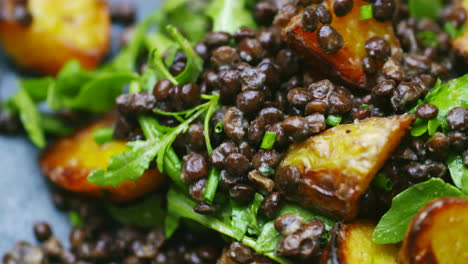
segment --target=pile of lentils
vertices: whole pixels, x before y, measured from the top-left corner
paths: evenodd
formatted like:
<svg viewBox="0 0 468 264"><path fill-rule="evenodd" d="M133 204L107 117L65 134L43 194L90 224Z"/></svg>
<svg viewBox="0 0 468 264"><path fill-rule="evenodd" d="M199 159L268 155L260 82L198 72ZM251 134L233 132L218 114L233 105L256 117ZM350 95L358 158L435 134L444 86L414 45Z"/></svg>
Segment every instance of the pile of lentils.
<svg viewBox="0 0 468 264"><path fill-rule="evenodd" d="M83 223L75 227L70 231L68 243L60 240L54 235L52 226L45 221L37 222L34 226L33 231L37 240L41 245L37 246L24 241L17 242L12 249L5 253L3 257L3 264L39 264L52 263L75 264L103 263L142 264L176 264L180 263L197 264L214 264L220 257L225 244L216 233L203 229L197 231L182 229L176 232L170 240L165 239L163 228L138 228L117 224L106 212L105 208L94 200L81 197L57 189L52 194L52 201L59 210L76 213Z"/></svg>
<svg viewBox="0 0 468 264"><path fill-rule="evenodd" d="M290 166L276 172L277 167L289 145L306 139L331 127L326 121L327 115L341 115L343 123L404 113L432 88L437 78L445 80L461 75L464 67L451 49L449 36L442 28L439 22L409 17L407 4L397 6L393 0L371 2L375 20L393 22L397 36L401 43L404 54L398 57L392 56L390 44L382 37L372 37L364 43L367 55L362 59L364 72L376 78L376 85L369 90L357 89L323 77L309 68L305 62L290 49L281 36L281 29L293 16L302 14L302 25L309 31L320 30L317 39L326 54L336 53L343 45L342 35L330 26L331 12L344 17L351 9L354 2L347 0L336 1L331 11L324 5L309 7L312 1L259 1L253 11L257 22L264 27L257 31L244 26L233 34L218 32L208 33L204 40L196 45L195 49L205 62L204 71L197 82L174 86L169 80L163 79L156 84L152 93L125 94L116 99L120 116L115 126L115 136L120 139L138 139L143 137L135 121L136 113L151 113L154 108L165 111L180 111L201 104L200 94L220 93L222 106L212 117L209 131L205 131L201 119L191 125L187 133L179 136L174 144L176 151L183 160L182 176L193 199L200 203L193 209L200 214L215 215L221 206L203 203L203 195L210 169L214 166L220 170L220 190L242 205L250 203L257 191L266 197L259 211L267 218L274 218L286 193L280 193L275 190L293 190L302 177L298 169ZM446 135L439 132L434 135L415 138L408 136L379 173L391 179L393 187L389 192L371 187L362 198L361 217L377 218L388 209L392 198L411 185L433 177L450 182L445 161L449 150L461 153L467 165L467 109L458 107L451 110L447 118L451 131ZM278 248L279 254L307 259L320 254L320 238L324 223L313 222L289 233L279 229L286 236ZM453 21L454 25L461 25L466 18L464 10L448 6L441 14L441 21ZM417 117L427 120L436 117L438 109L433 105L421 105L416 112ZM186 56L180 51L169 69L173 76L181 73L186 65ZM428 31L435 32L438 46L426 46L417 34ZM260 145L266 133L276 133L276 141L271 149L261 149ZM206 153L204 133L209 133L216 149L209 155ZM301 234L308 227L315 232L313 239L303 242ZM159 116L163 124L170 126L178 124L174 119ZM222 123L222 131L215 130ZM276 182L271 176L276 173ZM320 0L312 2L320 5ZM302 250L301 245L308 245Z"/></svg>
<svg viewBox="0 0 468 264"><path fill-rule="evenodd" d="M199 203L193 210L201 214L212 215L218 212L220 205L203 203L203 194L210 168L214 166L220 170L220 190L240 204L249 204L257 191L266 197L259 210L267 219L273 219L287 193L280 193L275 190L293 190L302 177L298 169L292 166L275 171L290 144L302 141L331 127L326 121L329 114L342 116L341 124L374 117L381 117L404 113L432 88L437 78L444 80L459 76L466 65L457 58L450 45L450 37L441 27L443 21L449 21L460 27L466 19L466 11L447 5L438 21L410 18L406 2L398 4L393 0L370 0L374 15L373 19L392 22L404 53L397 58L392 56L390 44L382 37L374 37L365 41L366 56L361 60L365 73L376 78L376 85L366 90L344 85L336 80L323 78L322 74L312 71L300 57L291 50L281 37L281 28L296 15L301 15L302 25L307 31L317 31L319 45L327 55L339 52L345 41L338 31L331 26L332 12L339 16L346 16L353 7L353 0L336 0L331 11L319 0L264 0L256 3L252 11L258 24L263 26L257 31L245 26L234 33L216 32L207 34L204 40L196 45L195 50L205 61L203 73L197 82L183 85L174 85L167 79L158 81L152 93L123 94L116 99L119 116L115 124L114 138L132 140L144 138L135 118L140 113L152 114L155 108L164 111L180 111L201 104L200 94L220 93L222 106L212 117L209 131L205 131L201 119L191 124L187 133L179 136L173 146L183 161L182 176L192 198ZM462 154L464 164L468 166L467 138L468 110L458 106L448 113L449 132L414 138L407 136L379 173L391 179L393 187L389 192L371 186L362 198L361 217L376 218L388 209L392 198L398 193L412 185L430 178L440 178L450 183L445 160L450 150ZM275 220L275 228L284 235L278 246L277 253L301 260L312 259L321 253L320 240L324 232L324 224L318 220L306 222L294 215L287 215ZM246 246L236 242L225 251L234 263L272 263L255 254ZM425 120L436 118L437 106L425 104L417 108L416 115ZM174 75L181 73L187 64L185 53L178 52L169 70ZM266 133L276 133L276 140L272 148L264 149L259 146ZM417 35L429 31L435 33L437 45L427 46ZM206 154L204 134L209 133L215 148L211 155ZM166 116L157 116L163 125L176 126L178 121ZM311 3L318 4L315 8L310 7Z"/></svg>

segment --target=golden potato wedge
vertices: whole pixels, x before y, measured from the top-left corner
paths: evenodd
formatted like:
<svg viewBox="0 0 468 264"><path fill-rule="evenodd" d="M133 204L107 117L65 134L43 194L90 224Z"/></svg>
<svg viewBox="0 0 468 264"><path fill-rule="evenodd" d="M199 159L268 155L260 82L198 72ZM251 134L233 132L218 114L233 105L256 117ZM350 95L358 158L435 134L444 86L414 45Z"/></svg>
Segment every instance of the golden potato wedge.
<svg viewBox="0 0 468 264"><path fill-rule="evenodd" d="M452 197L447 197L434 200L424 207L418 213L412 220L405 236L400 254L400 263L405 264L464 264L468 263L468 199Z"/></svg>
<svg viewBox="0 0 468 264"><path fill-rule="evenodd" d="M27 7L33 19L30 25L23 25L15 19L15 8L20 8L16 0L2 0L0 4L0 9L3 13L0 23L0 41L4 49L14 60L17 64L26 69L45 74L55 75L67 61L77 59L85 69L91 69L97 66L108 50L110 38L110 18L107 3L103 0L86 0L74 1L52 0L27 0Z"/></svg>
<svg viewBox="0 0 468 264"><path fill-rule="evenodd" d="M48 148L42 156L40 160L40 166L45 176L56 184L68 190L75 192L98 197L102 197L104 194L103 190L108 191L112 200L117 201L129 201L138 197L154 189L163 184L165 176L156 169L151 169L145 172L139 179L134 182L129 180L123 182L117 187L104 187L93 184L87 181L87 177L89 173L96 169L106 169L111 156L127 150L125 142L120 141L116 141L100 145L96 143L93 137L93 133L96 129L112 125L113 121L113 117L108 117L81 129L70 136L60 139Z"/></svg>
<svg viewBox="0 0 468 264"><path fill-rule="evenodd" d="M465 59L466 62L468 62L468 26L466 25L465 24L465 29L463 34L452 41L452 45L456 52ZM463 2L459 1L458 5L462 5L462 6L466 11L468 14L468 0L463 0Z"/></svg>
<svg viewBox="0 0 468 264"><path fill-rule="evenodd" d="M347 220L353 220L359 210L359 198L366 190L374 177L409 129L414 117L408 114L403 115L384 118L378 118L374 117L364 121L340 125L330 129L303 142L291 145L277 171L276 182L280 182L281 169L286 166L292 165L298 168L302 177L293 190L281 190L288 199L295 201L306 207L316 209L328 215L335 216ZM282 188L280 183L278 188Z"/></svg>
<svg viewBox="0 0 468 264"><path fill-rule="evenodd" d="M375 224L367 220L357 220L347 224L340 223L336 224L331 233L329 241L322 255L321 262L323 264L357 264L396 264L398 259L398 246L391 244L382 245L376 244L372 241L372 234L376 226Z"/></svg>
<svg viewBox="0 0 468 264"><path fill-rule="evenodd" d="M400 56L402 52L399 42L394 33L394 30L391 22L382 23L374 19L360 20L360 7L369 3L363 0L354 0L354 5L351 11L346 15L342 17L338 17L332 12L332 21L331 26L339 32L344 40L344 45L336 54L326 54L320 47L317 40L317 35L318 29L314 32L309 32L305 31L302 25L302 12L295 16L290 22L282 31L283 38L297 53L304 57L309 64L313 66L319 71L323 72L331 77L337 78L351 85L363 88L371 88L375 81L373 77L365 74L362 67L362 58L367 55L364 45L369 38L376 36L384 37L392 47L392 54L395 56ZM333 11L333 0L328 0L321 3Z"/></svg>

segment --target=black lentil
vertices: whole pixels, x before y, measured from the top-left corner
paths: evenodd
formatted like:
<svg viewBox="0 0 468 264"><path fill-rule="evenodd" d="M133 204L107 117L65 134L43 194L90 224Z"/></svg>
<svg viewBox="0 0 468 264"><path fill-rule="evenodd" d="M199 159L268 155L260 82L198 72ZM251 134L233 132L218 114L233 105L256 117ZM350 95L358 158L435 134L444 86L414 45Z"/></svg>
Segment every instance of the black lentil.
<svg viewBox="0 0 468 264"><path fill-rule="evenodd" d="M320 47L324 52L324 53L329 54L328 55L337 53L344 45L344 40L340 33L333 28L332 26L328 25L323 25L319 30L318 34L317 35L317 40Z"/></svg>

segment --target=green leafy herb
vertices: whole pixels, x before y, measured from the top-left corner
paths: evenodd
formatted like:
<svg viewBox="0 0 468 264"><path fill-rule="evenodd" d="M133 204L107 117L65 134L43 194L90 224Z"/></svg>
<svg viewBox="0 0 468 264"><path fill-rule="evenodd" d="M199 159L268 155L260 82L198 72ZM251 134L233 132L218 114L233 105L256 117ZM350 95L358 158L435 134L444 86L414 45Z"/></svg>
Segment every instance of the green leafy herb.
<svg viewBox="0 0 468 264"><path fill-rule="evenodd" d="M206 103L185 111L174 113L154 111L159 114L177 117L182 121L179 125L175 127L165 134L158 137L148 139L145 141L135 141L127 143L130 150L118 154L111 157L107 170L96 170L89 175L87 179L92 183L104 186L117 186L125 180L130 180L134 181L141 177L143 173L147 170L151 162L156 159L157 166L160 172L164 172L168 165L167 161L168 157L166 154L174 141L179 134L184 133L188 130L189 126L194 120L207 113L212 104L216 105L219 99L219 95L215 94L216 95L206 96L203 98L209 98L210 101ZM181 185L180 175L177 175L175 181ZM174 175L177 173L172 173L168 175ZM147 126L145 129L149 129Z"/></svg>
<svg viewBox="0 0 468 264"><path fill-rule="evenodd" d="M37 147L41 148L45 147L46 143L45 137L43 129L41 125L41 116L33 100L26 91L21 87L14 96L9 100L8 105L12 111L19 113L20 120L28 135L30 139Z"/></svg>
<svg viewBox="0 0 468 264"><path fill-rule="evenodd" d="M361 109L370 109L370 106L367 104L362 104L361 107Z"/></svg>
<svg viewBox="0 0 468 264"><path fill-rule="evenodd" d="M468 194L468 169L464 164L461 155L457 155L451 154L447 161L447 165L449 169L451 177L455 185L459 188L465 193Z"/></svg>
<svg viewBox="0 0 468 264"><path fill-rule="evenodd" d="M377 175L374 179L372 183L372 185L383 190L388 191L392 190L393 186L392 182L389 178L382 175Z"/></svg>
<svg viewBox="0 0 468 264"><path fill-rule="evenodd" d="M48 115L41 114L41 126L43 130L47 133L59 136L64 136L71 133L74 129L63 122L63 121L52 116Z"/></svg>
<svg viewBox="0 0 468 264"><path fill-rule="evenodd" d="M84 226L84 222L80 216L76 211L70 211L68 215L69 220L72 225L73 226L79 228Z"/></svg>
<svg viewBox="0 0 468 264"><path fill-rule="evenodd" d="M327 125L332 126L336 126L340 124L342 120L342 116L338 115L335 115L331 114L329 115L328 115L325 121Z"/></svg>
<svg viewBox="0 0 468 264"><path fill-rule="evenodd" d="M226 219L230 221L225 222L213 216L209 216L198 214L192 210L196 206L196 202L192 200L176 189L172 188L168 193L167 199L168 203L167 207L170 215L171 214L175 217L189 219L194 221L208 228L216 231L227 236L235 239L236 237L230 219ZM268 252L264 254L270 258L281 264L290 264L291 262L283 258L278 257L274 252ZM241 242L250 247L256 249L256 240L248 236L244 236L241 241Z"/></svg>
<svg viewBox="0 0 468 264"><path fill-rule="evenodd" d="M139 227L148 227L159 226L163 225L166 214L165 210L163 207L163 201L161 196L156 195L152 195L152 196L134 204L129 205L125 206L118 206L112 203L107 204L107 209L111 216L116 220L121 223L128 225Z"/></svg>
<svg viewBox="0 0 468 264"><path fill-rule="evenodd" d="M215 167L211 167L210 171L203 196L205 201L209 204L212 204L213 200L214 200L219 183L220 178L220 170Z"/></svg>
<svg viewBox="0 0 468 264"><path fill-rule="evenodd" d="M429 18L435 20L437 19L439 12L441 9L443 5L443 1L441 0L409 0L408 5L409 10L410 14L412 17L421 18Z"/></svg>
<svg viewBox="0 0 468 264"><path fill-rule="evenodd" d="M198 78L203 69L203 61L201 57L195 52L190 43L187 39L183 37L181 33L178 31L176 27L172 25L167 25L166 29L171 37L178 43L181 49L185 52L187 59L186 67L183 72L176 76L176 79L179 84L184 84L190 82L195 82Z"/></svg>
<svg viewBox="0 0 468 264"><path fill-rule="evenodd" d="M241 241L246 234L248 230L252 234L260 234L260 227L257 220L257 216L258 210L260 206L264 199L262 195L256 193L253 201L250 205L244 206L239 205L231 200L231 206L232 210L231 215L231 224L235 238L240 241Z"/></svg>
<svg viewBox="0 0 468 264"><path fill-rule="evenodd" d="M371 3L366 5L362 5L360 8L360 19L363 20L369 19L373 17L373 11Z"/></svg>
<svg viewBox="0 0 468 264"><path fill-rule="evenodd" d="M274 145L276 141L277 135L277 133L275 132L271 132L267 131L264 136L261 143L260 147L263 149L271 149Z"/></svg>
<svg viewBox="0 0 468 264"><path fill-rule="evenodd" d="M429 31L422 31L424 32L420 32L417 34L417 38L422 40L424 46L427 47L437 47L438 45L437 35L433 32Z"/></svg>
<svg viewBox="0 0 468 264"><path fill-rule="evenodd" d="M109 127L104 127L102 128L96 129L93 133L93 137L96 143L100 144L104 144L112 141L114 132L113 128Z"/></svg>
<svg viewBox="0 0 468 264"><path fill-rule="evenodd" d="M417 105L410 112L414 112L417 107L422 104L432 104L438 107L439 111L437 117L428 121L417 118L413 124L413 127L411 131L411 135L416 136L420 136L427 132L432 136L441 127L443 132L448 131L448 125L446 121L446 117L449 111L455 107L460 106L467 108L468 106L468 74L443 84L439 80L423 100L420 100Z"/></svg>
<svg viewBox="0 0 468 264"><path fill-rule="evenodd" d="M464 32L466 27L466 23L461 26L461 27L457 29L454 25L453 23L447 22L444 25L444 29L452 38L456 38L462 35L463 35Z"/></svg>
<svg viewBox="0 0 468 264"><path fill-rule="evenodd" d="M246 0L213 0L209 6L207 11L207 15L212 19L213 27L213 32L221 31L230 33L234 33L238 29L244 26L255 28L256 26L250 11L246 7Z"/></svg>
<svg viewBox="0 0 468 264"><path fill-rule="evenodd" d="M422 207L435 198L450 196L463 196L463 193L452 185L446 183L439 179L432 179L412 186L399 194L393 198L392 204L390 209L381 219L373 233L373 241L379 244L398 243L402 240L409 224L411 220Z"/></svg>

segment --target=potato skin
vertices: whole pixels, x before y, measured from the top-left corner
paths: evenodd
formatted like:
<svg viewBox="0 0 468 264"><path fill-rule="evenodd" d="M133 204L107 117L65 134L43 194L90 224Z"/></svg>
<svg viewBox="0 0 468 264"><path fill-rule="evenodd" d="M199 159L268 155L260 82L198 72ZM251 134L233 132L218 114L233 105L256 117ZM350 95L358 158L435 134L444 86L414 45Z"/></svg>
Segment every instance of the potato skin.
<svg viewBox="0 0 468 264"><path fill-rule="evenodd" d="M455 50L458 54L464 58L465 62L467 62L468 64L468 26L465 26L465 29L463 34L457 38L453 40L452 41L452 45ZM463 2L461 1L458 2L457 5L461 5L466 11L468 14L468 0L463 0Z"/></svg>
<svg viewBox="0 0 468 264"><path fill-rule="evenodd" d="M412 220L405 236L400 254L400 263L405 264L464 264L468 263L468 199L453 197L446 197L433 200L418 212L418 213Z"/></svg>
<svg viewBox="0 0 468 264"><path fill-rule="evenodd" d="M357 220L347 224L341 223L337 223L334 227L331 232L329 241L322 255L320 264L353 264L357 263L362 264L371 264L375 263L382 264L396 264L397 262L399 248L395 245L392 244L384 245L375 244L372 240L372 234L376 226L374 223L368 220Z"/></svg>
<svg viewBox="0 0 468 264"><path fill-rule="evenodd" d="M105 187L96 185L87 181L87 177L94 169L106 169L110 158L112 156L126 150L125 142L120 141L107 143L99 146L94 140L92 133L98 128L111 126L113 122L113 117L108 117L76 131L73 135L60 139L50 146L43 154L40 159L40 166L42 171L47 178L56 184L70 191L97 197L103 197L108 195L111 200L119 202L129 201L139 197L153 190L164 183L165 176L156 169L151 169L145 172L139 179L134 182L129 180L123 182L115 188L110 186Z"/></svg>
<svg viewBox="0 0 468 264"><path fill-rule="evenodd" d="M346 83L361 88L370 89L375 83L375 77L366 75L362 67L362 58L367 55L364 46L366 41L370 38L376 36L380 36L387 40L391 46L393 56L397 57L401 56L402 52L399 42L394 34L394 30L391 22L380 23L374 19L360 20L360 7L369 3L363 0L354 0L354 5L352 10L346 15L342 17L337 17L333 11L333 0L326 0L322 4L329 8L333 17L331 25L334 28L341 34L345 42L344 46L336 54L326 55L318 44L317 37L318 28L315 32L308 32L303 29L302 24L302 12L295 16L290 22L282 31L283 38L299 55L304 56L307 62L319 71Z"/></svg>
<svg viewBox="0 0 468 264"><path fill-rule="evenodd" d="M28 0L28 9L33 16L32 24L28 26L23 26L14 19L15 0L2 0L0 4L0 8L3 12L3 19L0 19L0 41L3 47L16 63L25 69L44 74L55 75L67 61L77 59L85 69L91 69L97 66L108 50L110 39L110 18L107 3L103 0L88 0L72 1L54 0Z"/></svg>
<svg viewBox="0 0 468 264"><path fill-rule="evenodd" d="M296 189L288 192L281 190L286 198L298 202L303 206L318 210L327 215L347 220L353 220L359 211L359 201L361 196L366 190L374 177L392 152L396 148L414 120L414 116L406 114L398 116L383 118L374 117L364 121L336 126L303 142L291 145L277 171L288 165L294 165L301 171L302 177ZM278 173L276 182L280 182Z"/></svg>

